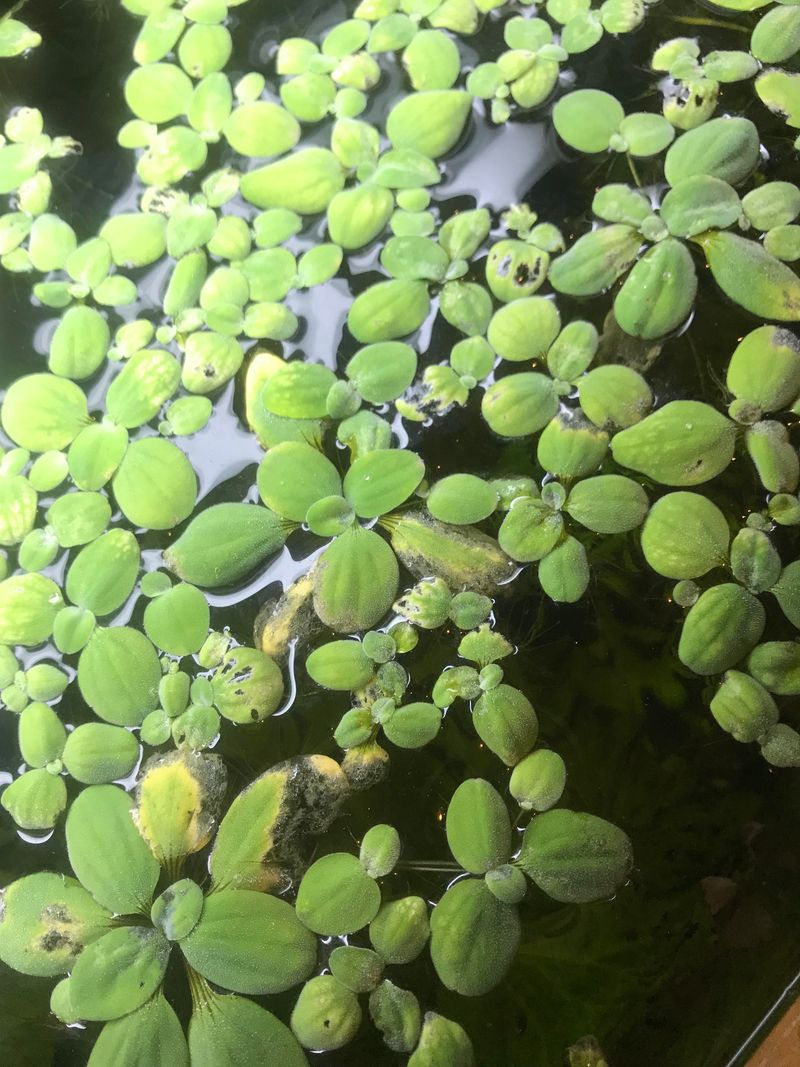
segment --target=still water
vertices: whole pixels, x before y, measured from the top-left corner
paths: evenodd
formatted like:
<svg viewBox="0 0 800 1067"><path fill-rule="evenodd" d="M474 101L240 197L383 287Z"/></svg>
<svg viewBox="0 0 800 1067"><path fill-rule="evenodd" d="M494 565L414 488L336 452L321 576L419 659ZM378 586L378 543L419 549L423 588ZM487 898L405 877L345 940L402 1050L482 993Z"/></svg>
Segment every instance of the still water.
<svg viewBox="0 0 800 1067"><path fill-rule="evenodd" d="M678 614L665 598L665 583L644 568L632 537L607 538L592 554L593 585L578 606L558 606L542 598L524 570L496 604L497 626L520 650L506 665L507 681L527 692L537 709L543 737L563 755L570 773L563 805L599 814L622 827L633 840L637 865L632 881L614 900L576 908L555 904L532 890L522 905L523 937L517 961L505 982L487 997L469 1001L442 990L424 956L403 974L424 1005L466 1025L483 1067L560 1067L566 1047L590 1033L598 1038L612 1067L721 1067L745 1061L736 1056L800 969L800 797L795 771L772 770L753 746L737 745L710 720L704 684L676 661ZM24 15L46 41L25 60L0 65L1 111L22 103L41 108L51 135L71 134L84 145L84 155L59 165L54 208L86 237L110 214L136 204L130 154L116 146L116 131L129 116L121 93L137 24L111 0L29 0ZM583 226L593 186L626 177L624 161L575 164L562 157L550 128L536 114L497 132L476 121L472 142L449 164L437 195L461 208L483 203L496 210L523 199L568 235ZM349 806L346 818L332 831L331 848L347 848L375 821L394 823L412 861L446 859L442 814L454 789L464 777L483 776L504 787L497 759L477 747L464 710L454 709L436 743L416 753L393 750L391 777ZM320 693L299 670L290 707L258 729L224 728L219 748L231 771L232 794L270 765L298 752L336 752L330 733L346 708L341 696ZM693 331L668 342L647 373L659 402L687 395L718 402L727 358L752 321L703 287ZM0 975L0 1063L83 1065L90 1046L86 1030L60 1027L48 1012L49 983L2 971ZM474 401L424 430L397 428L421 454L430 472L526 473L532 465L528 443L501 443L488 432ZM240 421L241 397L232 383L206 429L184 442L208 502L253 499L259 447ZM252 1L235 11L233 72L263 69L278 38L317 32L348 14L343 3ZM644 64L658 41L690 31L672 20L681 4L657 7L641 31L593 50L581 69L582 84L613 91L630 109L654 90ZM355 293L368 284L375 255L352 263L352 275L301 295L294 310L306 320L303 335L285 349L341 368L356 344L340 344L350 285ZM43 366L54 314L30 304L28 279L0 276L0 385ZM308 565L302 558L313 546L296 539L238 595L211 594L212 624L248 643L258 608ZM0 882L47 866L66 871L61 831L37 846L21 838L4 812L0 825ZM438 631L408 658L422 700L431 680L453 659L453 641ZM365 1029L363 1038L324 1059L332 1065L382 1067L401 1062ZM757 491L735 464L720 481L718 499L739 520ZM406 871L394 874L396 896L409 892L438 900L449 875ZM17 771L16 723L7 711L0 716L0 771ZM742 46L738 34L700 29L704 49ZM420 338L421 351L448 350L454 339L440 325ZM727 110L747 112L752 97L734 85L723 100ZM155 568L166 535L153 532L144 541L146 565ZM143 607L134 597L114 621L140 623ZM75 697L60 706L63 720L79 723L85 714ZM770 179L792 174L788 156L769 160ZM603 301L581 306L580 314L602 324ZM158 271L138 281L145 295L159 292ZM270 1009L287 1018L292 996L270 999ZM498 51L490 33L480 44L489 55ZM630 357L641 364L653 354L636 350ZM796 550L785 530L781 553ZM308 247L316 235L309 230L296 248ZM91 395L102 397L105 383L98 379Z"/></svg>

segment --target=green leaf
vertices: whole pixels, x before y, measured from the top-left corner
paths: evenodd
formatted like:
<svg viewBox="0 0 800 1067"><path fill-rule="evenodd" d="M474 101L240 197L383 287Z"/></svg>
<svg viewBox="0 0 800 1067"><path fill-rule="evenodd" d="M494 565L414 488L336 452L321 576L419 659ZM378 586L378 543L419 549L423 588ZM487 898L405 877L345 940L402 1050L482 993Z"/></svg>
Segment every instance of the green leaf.
<svg viewBox="0 0 800 1067"><path fill-rule="evenodd" d="M85 701L99 717L116 725L127 726L139 725L147 713L155 709L158 703L158 687L161 676L161 669L156 650L148 639L138 631L127 626L96 630L81 654L78 665L78 686Z"/></svg>
<svg viewBox="0 0 800 1067"><path fill-rule="evenodd" d="M709 480L726 469L733 456L736 434L736 425L709 405L700 402L681 400L668 403L635 425L616 434L611 443L612 458L621 465L640 472L665 485L686 486L699 484Z"/></svg>
<svg viewBox="0 0 800 1067"><path fill-rule="evenodd" d="M619 125L618 134L625 146L622 150L637 158L648 158L659 154L674 141L675 131L670 122L662 116L645 112L638 112L626 116Z"/></svg>
<svg viewBox="0 0 800 1067"><path fill-rule="evenodd" d="M38 498L35 490L27 478L20 475L13 476L0 476L0 544L7 546L21 543L32 530L36 519Z"/></svg>
<svg viewBox="0 0 800 1067"><path fill-rule="evenodd" d="M608 93L593 88L573 91L561 97L553 108L553 121L557 132L566 143L577 150L588 153L596 153L606 150L612 137L617 131L625 116L624 109L618 101Z"/></svg>
<svg viewBox="0 0 800 1067"><path fill-rule="evenodd" d="M779 579L774 585L771 590L775 596L785 616L795 628L800 629L800 568L797 561L793 561L784 568Z"/></svg>
<svg viewBox="0 0 800 1067"><path fill-rule="evenodd" d="M605 226L584 235L565 253L554 260L551 264L548 276L553 287L559 292L574 296L587 296L596 294L610 287L634 262L642 242L638 231L629 225L615 224Z"/></svg>
<svg viewBox="0 0 800 1067"><path fill-rule="evenodd" d="M127 104L136 116L148 122L159 124L171 121L184 113L188 107L193 88L191 80L177 65L170 63L152 63L135 68L126 81L124 91Z"/></svg>
<svg viewBox="0 0 800 1067"><path fill-rule="evenodd" d="M597 426L604 429L615 427L625 428L639 422L651 407L653 400L652 392L644 378L631 368L623 365L605 365L591 370L579 379L578 385L580 404L585 415Z"/></svg>
<svg viewBox="0 0 800 1067"><path fill-rule="evenodd" d="M537 372L523 372L503 378L489 386L484 395L481 406L482 416L493 431L503 437L521 437L538 432L555 416L559 408L559 399L552 380L545 375Z"/></svg>
<svg viewBox="0 0 800 1067"><path fill-rule="evenodd" d="M494 988L505 976L516 954L521 931L517 908L500 903L480 879L465 879L450 887L434 909L431 919L431 957L438 976L446 987L464 996L480 996Z"/></svg>
<svg viewBox="0 0 800 1067"><path fill-rule="evenodd" d="M329 203L327 213L328 230L332 241L346 250L354 250L370 243L381 233L388 222L394 208L394 198L389 190L378 185L368 184L338 192Z"/></svg>
<svg viewBox="0 0 800 1067"><path fill-rule="evenodd" d="M436 159L449 152L460 139L471 109L472 101L471 95L461 90L433 90L413 93L403 98L393 106L386 120L386 133L395 149L406 149L418 152L431 159Z"/></svg>
<svg viewBox="0 0 800 1067"><path fill-rule="evenodd" d="M198 652L205 639L209 630L210 612L205 597L195 586L181 583L153 600L145 608L143 623L145 633L156 646L171 655L182 656Z"/></svg>
<svg viewBox="0 0 800 1067"><path fill-rule="evenodd" d="M451 1067L474 1067L475 1057L471 1041L465 1030L457 1023L429 1011L425 1014L421 1034L416 1048L408 1062L408 1067L437 1067L442 1063L446 1063Z"/></svg>
<svg viewBox="0 0 800 1067"><path fill-rule="evenodd" d="M133 268L148 266L162 257L166 249L166 220L163 215L147 212L133 212L113 216L104 223L99 234L110 246L114 265Z"/></svg>
<svg viewBox="0 0 800 1067"><path fill-rule="evenodd" d="M755 81L755 91L763 103L773 112L783 117L788 126L796 128L800 125L800 75L779 69L770 69L761 74Z"/></svg>
<svg viewBox="0 0 800 1067"><path fill-rule="evenodd" d="M793 183L781 181L767 182L746 194L741 201L744 214L749 222L758 229L764 231L793 222L800 212L800 189ZM778 8L779 12L787 8Z"/></svg>
<svg viewBox="0 0 800 1067"><path fill-rule="evenodd" d="M420 30L403 51L402 62L415 90L448 90L455 84L460 73L461 63L458 47L452 39L439 30Z"/></svg>
<svg viewBox="0 0 800 1067"><path fill-rule="evenodd" d="M121 529L112 529L82 549L71 563L67 572L65 587L68 598L73 604L90 611L96 616L111 614L123 605L132 591L139 573L140 559L138 542L131 532Z"/></svg>
<svg viewBox="0 0 800 1067"><path fill-rule="evenodd" d="M704 675L719 674L734 666L749 653L761 638L765 625L765 613L760 601L740 586L729 582L706 590L689 611L683 624L678 651L679 660L697 674Z"/></svg>
<svg viewBox="0 0 800 1067"><path fill-rule="evenodd" d="M747 527L739 531L733 541L730 552L731 568L734 577L752 593L758 594L774 587L781 577L781 560L769 537L763 531ZM784 611L790 619L793 613L791 609L792 583L788 582L789 602ZM781 593L785 587L781 585L781 592L772 589L781 604ZM791 573L791 563L784 573Z"/></svg>
<svg viewBox="0 0 800 1067"><path fill-rule="evenodd" d="M354 691L364 687L373 677L375 670L374 662L366 655L361 642L349 640L327 642L313 651L306 660L306 669L313 680L322 687L340 691Z"/></svg>
<svg viewBox="0 0 800 1067"><path fill-rule="evenodd" d="M319 559L314 571L314 608L320 620L338 632L355 632L369 629L377 625L388 611L396 596L399 580L399 568L394 553L384 540L373 531L354 527L334 540Z"/></svg>
<svg viewBox="0 0 800 1067"><path fill-rule="evenodd" d="M133 428L143 425L153 419L177 389L181 375L181 368L176 359L168 353L157 349L137 352L125 364L121 372L112 382L106 394L106 411L119 427Z"/></svg>
<svg viewBox="0 0 800 1067"><path fill-rule="evenodd" d="M335 853L318 859L304 875L299 886L296 905L298 918L311 930L322 935L339 936L352 933L365 927L375 918L380 906L380 890L377 884L364 870L357 858L346 853Z"/></svg>
<svg viewBox="0 0 800 1067"><path fill-rule="evenodd" d="M61 756L67 738L66 731L55 711L45 703L34 702L27 705L20 714L18 726L18 740L21 756L29 767L40 768Z"/></svg>
<svg viewBox="0 0 800 1067"><path fill-rule="evenodd" d="M68 972L85 946L106 932L111 915L73 878L53 873L36 873L12 882L2 890L3 917L0 927L0 959L15 970L24 974L42 977L54 977Z"/></svg>
<svg viewBox="0 0 800 1067"><path fill-rule="evenodd" d="M551 898L566 903L585 903L611 897L630 878L633 862L631 843L624 832L612 824L593 815L561 809L537 814L526 829L518 862L530 879Z"/></svg>
<svg viewBox="0 0 800 1067"><path fill-rule="evenodd" d="M93 308L77 305L68 309L60 321L50 342L48 366L54 374L75 380L82 380L92 376L104 361L110 344L110 330L104 317Z"/></svg>
<svg viewBox="0 0 800 1067"><path fill-rule="evenodd" d="M544 592L550 599L560 603L575 603L584 595L589 584L590 576L588 560L584 547L576 538L568 536L541 560L538 571L539 582Z"/></svg>
<svg viewBox="0 0 800 1067"><path fill-rule="evenodd" d="M181 941L181 948L190 966L216 985L237 992L254 994L277 993L289 988L308 977L316 964L316 939L295 915L294 910L287 902L268 895L247 890L231 889L211 893L206 899L201 917L191 933Z"/></svg>
<svg viewBox="0 0 800 1067"><path fill-rule="evenodd" d="M194 506L197 493L197 480L191 465L183 452L170 442L160 438L148 437L133 442L128 448L120 466L113 479L112 486L118 504L126 518L134 525L157 530L170 529L188 517Z"/></svg>
<svg viewBox="0 0 800 1067"><path fill-rule="evenodd" d="M75 780L85 784L104 784L129 777L140 757L140 747L134 734L123 728L100 723L91 722L80 725L68 735L62 757L66 770Z"/></svg>
<svg viewBox="0 0 800 1067"><path fill-rule="evenodd" d="M78 488L88 491L96 491L102 488L110 479L118 467L127 449L129 437L124 427L113 425L109 420L92 424L83 428L70 446L67 458L69 473Z"/></svg>
<svg viewBox="0 0 800 1067"><path fill-rule="evenodd" d="M383 904L369 928L370 941L378 952L382 960L390 964L406 964L417 958L425 947L430 935L430 927L427 902L423 898L416 896L409 896Z"/></svg>
<svg viewBox="0 0 800 1067"><path fill-rule="evenodd" d="M724 229L735 224L738 220L743 206L736 192L728 183L706 175L698 174L680 181L665 196L660 209L661 217L674 237L690 238L710 228Z"/></svg>
<svg viewBox="0 0 800 1067"><path fill-rule="evenodd" d="M0 58L8 58L19 55L31 48L37 47L41 42L40 34L32 30L23 23L6 15L0 22Z"/></svg>
<svg viewBox="0 0 800 1067"><path fill-rule="evenodd" d="M413 702L397 708L388 721L382 724L384 735L392 743L402 748L411 749L423 747L436 737L441 727L442 713L435 705L423 702Z"/></svg>
<svg viewBox="0 0 800 1067"><path fill-rule="evenodd" d="M537 296L531 296L514 300L495 312L489 324L487 336L489 343L499 356L507 360L517 362L534 360L544 355L559 333L561 321L557 306L553 300Z"/></svg>
<svg viewBox="0 0 800 1067"><path fill-rule="evenodd" d="M33 573L13 576L0 582L0 642L7 644L37 645L49 638L52 632L56 615L63 606L61 592L53 581L38 574Z"/></svg>
<svg viewBox="0 0 800 1067"><path fill-rule="evenodd" d="M214 588L234 584L247 576L263 561L281 548L285 541L287 532L284 524L269 508L243 503L223 503L207 508L195 517L181 536L164 551L164 560L168 567L182 579L204 588Z"/></svg>
<svg viewBox="0 0 800 1067"><path fill-rule="evenodd" d="M750 655L747 661L747 668L756 680L772 693L779 695L797 695L800 691L800 645L793 641L783 642L770 641L757 646Z"/></svg>
<svg viewBox="0 0 800 1067"><path fill-rule="evenodd" d="M563 530L563 517L536 498L521 497L513 502L500 527L498 538L501 548L513 559L519 562L530 562L542 559L552 550L561 538ZM588 484L582 482L578 485Z"/></svg>
<svg viewBox="0 0 800 1067"><path fill-rule="evenodd" d="M217 1067L225 1063L240 1063L254 1066L265 1063L265 1049L275 1067L308 1067L308 1061L290 1030L273 1015L250 1000L235 996L220 996L212 993L207 1003L199 1006L192 1014L189 1025L189 1046L191 1067Z"/></svg>
<svg viewBox="0 0 800 1067"><path fill-rule="evenodd" d="M498 492L485 480L469 474L453 474L434 483L426 500L427 509L438 520L456 525L466 525L482 521L494 512L498 503Z"/></svg>
<svg viewBox="0 0 800 1067"><path fill-rule="evenodd" d="M343 257L342 249L339 245L331 243L324 243L315 246L303 254L298 261L297 270L300 284L305 287L312 287L324 284L336 275L342 263Z"/></svg>
<svg viewBox="0 0 800 1067"><path fill-rule="evenodd" d="M103 1020L116 1019L142 1006L161 985L169 957L170 946L161 933L151 929L131 926L112 930L86 948L79 957L70 975L69 986L70 1004L78 1017L89 1020Z"/></svg>
<svg viewBox="0 0 800 1067"><path fill-rule="evenodd" d="M307 982L302 989L292 1012L291 1027L296 1037L305 1047L319 1051L330 1051L341 1047L351 1041L358 1031L363 1016L356 995L331 975L320 975Z"/></svg>
<svg viewBox="0 0 800 1067"><path fill-rule="evenodd" d="M134 1012L107 1023L103 1028L94 1044L87 1067L148 1067L160 1060L176 1067L189 1067L188 1048L181 1024L177 1016L162 994L158 992Z"/></svg>
<svg viewBox="0 0 800 1067"><path fill-rule="evenodd" d="M572 518L594 532L604 534L615 534L635 529L644 521L649 506L647 496L643 488L631 479L615 475L602 475L579 481L570 492L563 508Z"/></svg>
<svg viewBox="0 0 800 1067"><path fill-rule="evenodd" d="M364 347L358 350L346 365L345 373L363 398L370 403L377 404L388 402L402 395L413 381L417 367L417 354L411 346L400 342L389 341Z"/></svg>
<svg viewBox="0 0 800 1067"><path fill-rule="evenodd" d="M585 477L598 469L606 455L608 448L608 434L591 423L578 411L566 409L559 412L544 429L537 444L537 461L546 471L564 479Z"/></svg>
<svg viewBox="0 0 800 1067"><path fill-rule="evenodd" d="M695 175L706 175L720 179L734 186L742 183L758 165L760 154L760 142L756 126L748 119L734 117L713 119L696 128L685 133L672 145L666 155L664 168L666 180L674 187L682 180Z"/></svg>
<svg viewBox="0 0 800 1067"><path fill-rule="evenodd" d="M41 768L24 772L3 790L0 803L9 813L17 825L23 829L37 831L52 829L67 805L67 794L64 779L56 775L52 775L48 770Z"/></svg>
<svg viewBox="0 0 800 1067"><path fill-rule="evenodd" d="M534 746L538 736L538 720L532 705L521 691L509 685L503 683L481 694L473 709L473 723L479 736L486 746L508 766L516 765Z"/></svg>
<svg viewBox="0 0 800 1067"><path fill-rule="evenodd" d="M697 279L691 255L680 241L668 238L650 249L633 268L614 301L614 313L617 321L626 333L649 340L665 336L685 322L692 310L697 289Z"/></svg>
<svg viewBox="0 0 800 1067"><path fill-rule="evenodd" d="M117 914L148 914L154 890L159 877L159 865L140 835L132 818L133 798L118 787L111 785L93 785L83 790L72 803L66 821L66 840L70 863L77 877L98 903Z"/></svg>
<svg viewBox="0 0 800 1067"><path fill-rule="evenodd" d="M347 320L350 331L359 342L366 344L392 340L414 332L420 327L427 317L430 307L427 285L419 280L394 279L375 284L358 295L351 305Z"/></svg>
<svg viewBox="0 0 800 1067"><path fill-rule="evenodd" d="M781 63L792 58L800 49L800 12L792 5L775 7L760 18L753 31L750 43L750 50L755 59L768 64Z"/></svg>
<svg viewBox="0 0 800 1067"><path fill-rule="evenodd" d="M315 147L301 149L276 162L246 173L241 179L241 191L245 199L259 208L284 208L302 215L319 213L325 209L336 194L344 188L345 173L335 155L327 149Z"/></svg>
<svg viewBox="0 0 800 1067"><path fill-rule="evenodd" d="M727 296L756 316L781 321L800 321L800 280L792 270L773 256L760 244L732 233L711 231L694 239L703 249L714 279Z"/></svg>
<svg viewBox="0 0 800 1067"><path fill-rule="evenodd" d="M416 489L424 474L424 462L414 453L399 449L377 449L355 460L346 474L343 484L344 495L360 518L373 518L386 514L402 504Z"/></svg>
<svg viewBox="0 0 800 1067"><path fill-rule="evenodd" d="M549 749L538 749L527 756L514 767L509 784L509 791L523 810L541 812L553 807L560 799L565 787L567 775L565 763L561 756Z"/></svg>
<svg viewBox="0 0 800 1067"><path fill-rule="evenodd" d="M670 578L681 579L696 578L727 562L730 533L725 515L711 501L697 493L675 492L660 498L651 508L641 532L642 550L649 565L660 574Z"/></svg>
<svg viewBox="0 0 800 1067"><path fill-rule="evenodd" d="M384 980L369 996L369 1008L372 1021L383 1036L384 1043L395 1052L411 1052L416 1046L421 1030L422 1017L419 1002L413 993L398 987L388 980Z"/></svg>
<svg viewBox="0 0 800 1067"><path fill-rule="evenodd" d="M224 125L222 131L233 150L247 157L267 157L281 155L295 147L301 137L301 128L296 118L278 104L261 100L239 105L231 113Z"/></svg>
<svg viewBox="0 0 800 1067"><path fill-rule="evenodd" d="M18 378L7 389L0 411L3 429L16 444L33 452L64 449L89 421L86 397L80 387L70 381L48 374L34 374Z"/></svg>
<svg viewBox="0 0 800 1067"><path fill-rule="evenodd" d="M57 498L46 512L47 523L53 528L59 543L63 547L72 547L85 544L95 539L105 530L111 517L111 508L107 498L100 493L82 492L66 493Z"/></svg>
<svg viewBox="0 0 800 1067"><path fill-rule="evenodd" d="M448 844L457 862L466 870L474 874L482 874L508 861L512 852L511 824L504 802L495 789L486 780L473 778L462 782L453 795L447 810L446 829Z"/></svg>
<svg viewBox="0 0 800 1067"><path fill-rule="evenodd" d="M284 442L270 449L259 466L257 479L260 496L267 506L279 515L294 522L303 521L310 506L319 500L332 495L341 495L341 482L338 474L332 463L317 450L302 442Z"/></svg>

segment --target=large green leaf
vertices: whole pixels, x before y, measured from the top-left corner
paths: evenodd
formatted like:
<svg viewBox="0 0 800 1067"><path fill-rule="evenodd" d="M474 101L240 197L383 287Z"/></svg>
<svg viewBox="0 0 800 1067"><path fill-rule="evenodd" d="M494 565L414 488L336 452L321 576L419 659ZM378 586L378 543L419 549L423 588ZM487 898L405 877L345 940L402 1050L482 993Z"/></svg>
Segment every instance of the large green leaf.
<svg viewBox="0 0 800 1067"><path fill-rule="evenodd" d="M748 177L758 164L760 156L760 143L757 127L748 119L735 117L713 119L685 133L675 141L667 153L664 166L665 176L670 185L674 187L682 180L697 175L706 175L720 179L732 185L738 185Z"/></svg>
<svg viewBox="0 0 800 1067"><path fill-rule="evenodd" d="M287 525L269 508L243 503L221 503L208 508L193 518L185 532L164 551L164 562L182 579L204 588L214 588L232 584L244 578L269 556L282 547L287 536Z"/></svg>
<svg viewBox="0 0 800 1067"><path fill-rule="evenodd" d="M641 533L642 550L649 565L660 574L673 579L687 579L699 577L715 567L724 566L728 558L730 532L724 515L712 501L697 493L675 492L660 498L650 510Z"/></svg>
<svg viewBox="0 0 800 1067"><path fill-rule="evenodd" d="M173 1067L188 1067L189 1061L188 1047L179 1018L160 991L136 1011L106 1024L94 1044L87 1067L152 1067L156 1064L169 1064Z"/></svg>
<svg viewBox="0 0 800 1067"><path fill-rule="evenodd" d="M71 865L76 875L99 903L120 915L148 912L159 874L159 865L137 830L132 817L133 799L119 787L111 785L97 785L83 790L72 804L66 822L66 840Z"/></svg>
<svg viewBox="0 0 800 1067"><path fill-rule="evenodd" d="M192 1067L220 1067L224 1064L234 1064L238 1067L308 1067L308 1062L299 1044L289 1029L272 1014L250 1000L236 996L221 996L211 993L193 1012L189 1025L189 1048Z"/></svg>
<svg viewBox="0 0 800 1067"><path fill-rule="evenodd" d="M296 985L310 975L316 963L316 938L299 920L290 904L275 897L250 890L228 889L212 893L206 899L200 920L191 933L179 943L191 967L216 985L235 992L255 994L276 993Z"/></svg>
<svg viewBox="0 0 800 1067"><path fill-rule="evenodd" d="M561 809L555 809L535 816L526 829L518 862L527 875L546 893L554 899L564 902L584 903L610 897L626 882L632 870L633 860L631 843L622 830L610 823L593 815Z"/></svg>
<svg viewBox="0 0 800 1067"><path fill-rule="evenodd" d="M394 553L385 540L373 531L355 526L335 539L318 560L313 572L314 584L314 610L324 623L339 632L353 632L366 630L378 624L388 611L396 595L399 582L399 567Z"/></svg>
<svg viewBox="0 0 800 1067"><path fill-rule="evenodd" d="M137 926L126 926L110 931L84 949L72 970L69 981L69 1000L76 1017L92 1021L117 1019L142 1006L158 989L163 979L170 953L170 944L158 930Z"/></svg>
<svg viewBox="0 0 800 1067"><path fill-rule="evenodd" d="M464 996L480 996L492 989L502 980L512 963L520 940L521 929L516 907L500 903L482 880L470 878L458 882L449 888L434 909L431 918L431 957L438 976L446 987Z"/></svg>
<svg viewBox="0 0 800 1067"><path fill-rule="evenodd" d="M664 485L685 486L696 485L713 478L727 467L733 457L736 435L735 424L709 405L698 401L680 400L669 402L635 425L616 434L611 441L612 455L618 464L643 473Z"/></svg>
<svg viewBox="0 0 800 1067"><path fill-rule="evenodd" d="M694 239L702 246L713 277L727 296L758 317L782 321L800 321L800 279L790 268L770 254L761 244L732 233L711 231Z"/></svg>
<svg viewBox="0 0 800 1067"><path fill-rule="evenodd" d="M120 608L132 591L139 573L140 557L138 542L131 532L113 528L80 550L68 569L65 588L70 601L75 605L90 610L96 616L108 615Z"/></svg>
<svg viewBox="0 0 800 1067"><path fill-rule="evenodd" d="M712 587L704 592L690 610L683 624L678 650L679 659L694 672L703 676L719 674L734 666L752 650L763 634L766 617L762 603L745 589L733 583L726 583Z"/></svg>

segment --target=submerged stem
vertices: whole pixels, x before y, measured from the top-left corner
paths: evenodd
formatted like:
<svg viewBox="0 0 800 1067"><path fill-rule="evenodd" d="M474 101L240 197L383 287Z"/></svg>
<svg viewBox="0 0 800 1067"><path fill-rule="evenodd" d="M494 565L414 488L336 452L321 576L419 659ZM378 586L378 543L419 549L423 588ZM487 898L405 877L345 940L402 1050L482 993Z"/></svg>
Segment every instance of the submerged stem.
<svg viewBox="0 0 800 1067"><path fill-rule="evenodd" d="M642 183L638 172L632 157L630 153L626 153L626 157L630 171L638 188L642 188Z"/></svg>
<svg viewBox="0 0 800 1067"><path fill-rule="evenodd" d="M697 16L691 16L669 15L668 17L673 21L690 25L734 30L738 32L747 33L751 33L751 27L747 26L743 24L705 17Z"/></svg>
<svg viewBox="0 0 800 1067"><path fill-rule="evenodd" d="M461 872L463 869L457 863L421 860L423 861L401 861L397 863L396 869L401 869L432 872L439 873L448 873Z"/></svg>

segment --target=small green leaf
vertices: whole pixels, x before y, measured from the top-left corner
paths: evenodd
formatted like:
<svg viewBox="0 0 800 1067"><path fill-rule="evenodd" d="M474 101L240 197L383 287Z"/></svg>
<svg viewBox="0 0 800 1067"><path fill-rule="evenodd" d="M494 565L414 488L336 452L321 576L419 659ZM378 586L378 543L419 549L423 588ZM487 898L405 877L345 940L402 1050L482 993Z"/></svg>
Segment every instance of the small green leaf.
<svg viewBox="0 0 800 1067"><path fill-rule="evenodd" d="M758 243L731 233L710 231L696 238L703 249L714 279L727 296L755 316L782 321L800 321L800 280L795 273Z"/></svg>
<svg viewBox="0 0 800 1067"><path fill-rule="evenodd" d="M139 546L135 537L128 530L112 529L81 550L71 563L67 572L65 587L68 598L73 604L90 611L97 617L110 614L122 606L132 591L139 573L140 559Z"/></svg>
<svg viewBox="0 0 800 1067"><path fill-rule="evenodd" d="M34 374L19 378L10 385L5 394L0 412L3 429L16 444L33 452L64 449L89 421L86 397L80 387L70 381L48 374Z"/></svg>
<svg viewBox="0 0 800 1067"><path fill-rule="evenodd" d="M31 646L39 644L49 638L53 630L55 617L63 606L63 602L60 590L52 580L38 574L32 573L13 576L0 582L0 642L12 645L19 644Z"/></svg>
<svg viewBox="0 0 800 1067"><path fill-rule="evenodd" d="M556 302L543 297L531 296L514 300L495 312L489 325L487 336L490 345L501 358L516 362L533 360L543 357L557 336L562 325Z"/></svg>
<svg viewBox="0 0 800 1067"><path fill-rule="evenodd" d="M596 153L606 150L612 137L617 131L625 116L624 110L617 100L607 92L591 89L573 91L560 98L553 110L553 120L556 130L563 140L577 150L588 153Z"/></svg>
<svg viewBox="0 0 800 1067"><path fill-rule="evenodd" d="M303 987L292 1011L291 1022L292 1031L301 1044L307 1048L319 1051L329 1051L342 1047L354 1038L361 1024L362 1014L357 996L332 975L321 975L311 979Z"/></svg>
<svg viewBox="0 0 800 1067"><path fill-rule="evenodd" d="M301 215L318 213L324 210L333 198L344 186L345 174L336 156L327 149L315 147L301 149L276 162L247 173L242 177L241 191L245 199L259 208L283 208Z"/></svg>
<svg viewBox="0 0 800 1067"><path fill-rule="evenodd" d="M402 504L416 489L424 474L424 462L414 453L399 449L378 449L356 459L346 474L343 484L344 495L360 518L373 518L386 514Z"/></svg>
<svg viewBox="0 0 800 1067"><path fill-rule="evenodd" d="M681 579L696 578L727 562L730 536L727 520L718 507L705 497L697 493L675 492L660 498L650 510L641 533L642 550L649 565L660 574L670 578Z"/></svg>
<svg viewBox="0 0 800 1067"><path fill-rule="evenodd" d="M89 785L104 784L127 778L135 768L140 756L140 748L135 735L123 728L100 723L89 722L81 725L68 735L62 757L66 770L75 780Z"/></svg>
<svg viewBox="0 0 800 1067"><path fill-rule="evenodd" d="M466 870L474 874L482 874L508 861L512 850L510 821L504 802L495 789L483 779L467 779L457 788L447 809L446 830L449 847L458 863Z"/></svg>
<svg viewBox="0 0 800 1067"><path fill-rule="evenodd" d="M352 933L366 926L375 918L380 906L380 890L355 857L345 853L335 853L317 860L305 874L299 886L296 905L298 918L311 930L322 935L340 935Z"/></svg>
<svg viewBox="0 0 800 1067"><path fill-rule="evenodd" d="M378 624L388 611L396 595L399 582L399 567L394 554L388 544L376 532L356 526L345 532L328 547L319 559L314 571L314 608L319 618L327 625L339 632L355 632L369 629Z"/></svg>
<svg viewBox="0 0 800 1067"><path fill-rule="evenodd" d="M393 106L386 120L386 133L395 149L408 149L418 152L431 159L436 159L450 151L459 141L471 109L472 99L468 93L460 90L433 89L428 91L413 93L403 98Z"/></svg>
<svg viewBox="0 0 800 1067"><path fill-rule="evenodd" d="M118 504L126 518L134 525L157 530L170 529L188 517L194 506L197 493L197 480L191 465L183 452L170 442L153 436L134 441L128 448L120 466L113 479L112 486Z"/></svg>

